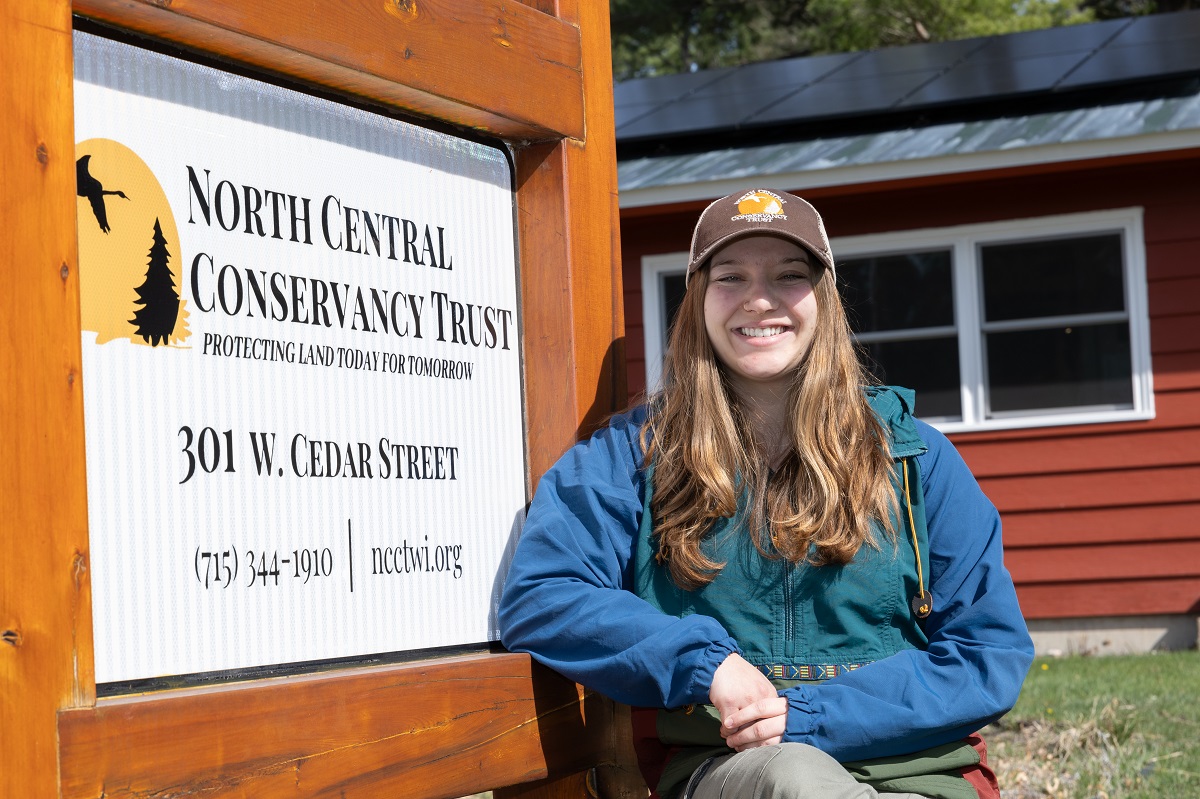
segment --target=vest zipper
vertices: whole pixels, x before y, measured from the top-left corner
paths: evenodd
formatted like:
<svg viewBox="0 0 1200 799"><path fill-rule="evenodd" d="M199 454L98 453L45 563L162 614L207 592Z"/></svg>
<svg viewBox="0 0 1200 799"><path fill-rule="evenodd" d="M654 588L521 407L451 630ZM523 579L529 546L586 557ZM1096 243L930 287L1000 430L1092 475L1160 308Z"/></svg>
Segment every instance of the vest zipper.
<svg viewBox="0 0 1200 799"><path fill-rule="evenodd" d="M793 593L793 582L794 564L785 559L784 564L783 586L784 598L784 644L783 653L785 658L790 658L794 656L795 648L795 629Z"/></svg>

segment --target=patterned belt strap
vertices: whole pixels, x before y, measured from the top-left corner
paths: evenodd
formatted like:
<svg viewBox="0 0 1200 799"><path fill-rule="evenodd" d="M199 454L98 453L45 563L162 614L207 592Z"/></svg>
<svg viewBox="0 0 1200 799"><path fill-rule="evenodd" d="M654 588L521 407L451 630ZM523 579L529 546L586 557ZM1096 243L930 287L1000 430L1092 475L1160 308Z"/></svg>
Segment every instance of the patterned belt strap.
<svg viewBox="0 0 1200 799"><path fill-rule="evenodd" d="M847 664L762 664L757 667L770 679L822 681L861 668L869 663L849 663Z"/></svg>

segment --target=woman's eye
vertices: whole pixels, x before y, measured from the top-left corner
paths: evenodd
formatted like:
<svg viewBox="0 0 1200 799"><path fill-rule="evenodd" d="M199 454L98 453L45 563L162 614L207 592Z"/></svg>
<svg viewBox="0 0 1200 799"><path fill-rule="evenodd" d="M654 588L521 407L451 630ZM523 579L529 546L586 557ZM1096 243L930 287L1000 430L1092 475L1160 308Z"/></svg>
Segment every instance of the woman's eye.
<svg viewBox="0 0 1200 799"><path fill-rule="evenodd" d="M780 280L791 282L804 281L809 279L809 275L802 273L796 273L790 272L782 275Z"/></svg>

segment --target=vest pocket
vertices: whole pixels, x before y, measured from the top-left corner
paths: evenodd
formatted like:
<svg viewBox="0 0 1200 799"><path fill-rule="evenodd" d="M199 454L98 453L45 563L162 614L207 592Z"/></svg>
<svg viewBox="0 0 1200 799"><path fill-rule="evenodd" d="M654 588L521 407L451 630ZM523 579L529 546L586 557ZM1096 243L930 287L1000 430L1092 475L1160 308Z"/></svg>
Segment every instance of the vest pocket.
<svg viewBox="0 0 1200 799"><path fill-rule="evenodd" d="M880 551L864 545L851 563L844 566L802 566L793 594L795 601L793 609L800 622L800 632L821 631L817 634L803 634L795 640L794 660L818 663L845 663L877 660L909 646L896 634L895 623L901 586L900 560L891 544L885 543Z"/></svg>

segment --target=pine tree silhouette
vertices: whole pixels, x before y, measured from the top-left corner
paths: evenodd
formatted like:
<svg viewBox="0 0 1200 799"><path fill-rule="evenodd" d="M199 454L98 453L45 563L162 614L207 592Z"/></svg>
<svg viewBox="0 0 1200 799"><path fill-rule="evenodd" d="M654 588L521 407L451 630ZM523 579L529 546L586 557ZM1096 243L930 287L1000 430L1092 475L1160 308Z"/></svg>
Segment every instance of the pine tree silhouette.
<svg viewBox="0 0 1200 799"><path fill-rule="evenodd" d="M143 306L135 311L130 323L136 327L136 333L153 346L167 342L174 329L179 309L180 301L168 263L170 256L165 239L162 234L159 219L155 219L153 235L153 241L148 254L148 267L144 281L136 290L138 297L134 304Z"/></svg>

